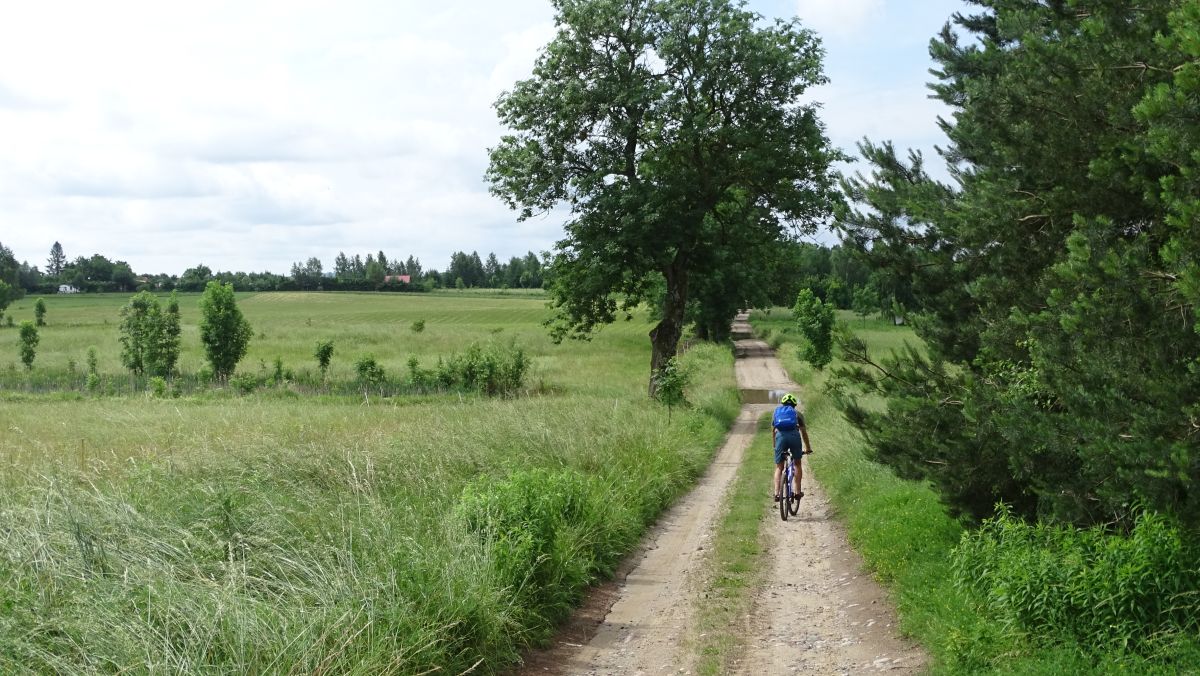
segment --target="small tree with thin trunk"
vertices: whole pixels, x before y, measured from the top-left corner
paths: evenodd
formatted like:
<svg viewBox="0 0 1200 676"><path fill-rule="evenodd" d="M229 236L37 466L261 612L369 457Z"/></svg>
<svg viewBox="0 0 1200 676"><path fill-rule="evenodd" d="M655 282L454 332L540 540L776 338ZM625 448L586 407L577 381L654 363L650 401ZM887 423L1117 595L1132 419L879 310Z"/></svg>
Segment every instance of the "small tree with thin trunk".
<svg viewBox="0 0 1200 676"><path fill-rule="evenodd" d="M32 369L34 360L36 355L36 348L40 340L37 329L33 322L27 320L22 322L20 326L19 345L20 357L22 362L28 370Z"/></svg>
<svg viewBox="0 0 1200 676"><path fill-rule="evenodd" d="M214 377L223 382L227 380L246 353L252 333L251 327L237 306L232 284L209 281L200 302L201 317L200 328L201 337L207 359L212 369Z"/></svg>
<svg viewBox="0 0 1200 676"><path fill-rule="evenodd" d="M34 307L36 326L45 326L46 305L43 298L38 298Z"/></svg>
<svg viewBox="0 0 1200 676"><path fill-rule="evenodd" d="M334 350L334 345L332 340L325 340L318 342L314 351L314 357L317 361L322 380L323 382L326 378Z"/></svg>
<svg viewBox="0 0 1200 676"><path fill-rule="evenodd" d="M793 315L807 341L802 354L803 358L820 371L832 361L832 331L836 319L834 307L831 303L821 301L811 290L806 288L799 292L793 310Z"/></svg>

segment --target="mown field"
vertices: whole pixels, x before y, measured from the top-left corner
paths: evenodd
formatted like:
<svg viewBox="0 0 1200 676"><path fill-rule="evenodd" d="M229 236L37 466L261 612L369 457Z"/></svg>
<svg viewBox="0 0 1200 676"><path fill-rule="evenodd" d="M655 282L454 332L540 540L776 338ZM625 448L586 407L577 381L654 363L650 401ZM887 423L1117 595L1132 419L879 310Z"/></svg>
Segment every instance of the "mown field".
<svg viewBox="0 0 1200 676"><path fill-rule="evenodd" d="M591 342L554 345L544 336L545 299L528 295L271 293L238 297L256 335L238 372L270 371L276 358L296 374L317 371L311 352L318 339L336 343L330 381L353 380L352 360L372 353L389 373L401 374L412 356L425 365L477 342L512 341L532 358L525 385L515 398L493 398L462 391L390 396L329 394L283 382L265 384L249 394L214 385L160 397L121 374L116 329L124 296L52 297L32 373L17 364L16 331L0 328L0 475L0 672L352 673L496 672L514 661L522 647L542 641L589 582L606 574L659 511L703 469L738 408L728 348L701 345L685 355L694 372L687 413L672 415L644 395L650 350L644 318L606 328ZM200 371L197 296L183 296L183 374ZM89 391L82 383L87 348L96 347L99 372L115 385ZM33 314L29 297L10 308L18 322Z"/></svg>
<svg viewBox="0 0 1200 676"><path fill-rule="evenodd" d="M751 315L755 332L772 344L792 379L802 385L809 428L817 452L810 459L811 467L839 510L853 544L888 589L897 606L902 630L925 646L934 658L933 672L954 674L1189 673L1200 671L1200 639L1193 633L1147 629L1156 618L1146 616L1163 606L1182 605L1196 594L1196 590L1164 591L1188 562L1161 559L1177 552L1169 532L1148 531L1148 538L1112 538L1096 546L1085 531L1057 530L1041 526L1012 526L1004 539L991 530L984 538L969 539L964 525L949 517L934 491L924 483L899 479L890 469L873 461L861 434L844 419L826 388L839 361L818 372L798 356L803 339L786 307ZM843 313L839 315L866 343L875 359L918 340L910 329ZM1101 625L1082 635L1069 626L1073 621ZM980 582L985 574L1001 580L992 588ZM1072 546L1074 537L1087 540L1087 546Z"/></svg>

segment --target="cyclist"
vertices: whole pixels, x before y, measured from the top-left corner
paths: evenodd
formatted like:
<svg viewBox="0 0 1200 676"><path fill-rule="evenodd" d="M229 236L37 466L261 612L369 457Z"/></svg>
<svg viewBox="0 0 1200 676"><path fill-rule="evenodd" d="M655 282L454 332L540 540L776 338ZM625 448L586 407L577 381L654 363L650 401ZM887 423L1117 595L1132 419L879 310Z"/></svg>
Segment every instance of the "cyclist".
<svg viewBox="0 0 1200 676"><path fill-rule="evenodd" d="M795 464L793 493L798 497L802 497L804 493L800 490L802 474L800 457L806 447L811 454L812 448L807 433L803 414L797 410L798 400L790 393L785 393L780 400L780 405L775 409L772 421L773 443L776 467L773 480L774 498L777 503L781 498L781 480L784 468L784 453L790 449Z"/></svg>

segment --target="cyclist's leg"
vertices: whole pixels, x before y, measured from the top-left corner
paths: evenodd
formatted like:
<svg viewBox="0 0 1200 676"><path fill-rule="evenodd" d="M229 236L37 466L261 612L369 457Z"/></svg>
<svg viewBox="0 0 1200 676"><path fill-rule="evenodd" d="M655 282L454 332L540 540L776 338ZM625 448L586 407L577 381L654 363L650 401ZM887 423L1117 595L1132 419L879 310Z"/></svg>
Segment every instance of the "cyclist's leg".
<svg viewBox="0 0 1200 676"><path fill-rule="evenodd" d="M777 499L782 493L782 478L784 466L784 441L782 433L775 436L774 450L775 462L776 466L772 486L773 490L773 494Z"/></svg>
<svg viewBox="0 0 1200 676"><path fill-rule="evenodd" d="M802 468L803 446L798 433L794 433L789 439L789 445L792 452L794 465L793 482L793 493L798 496L801 495L801 483L803 472Z"/></svg>

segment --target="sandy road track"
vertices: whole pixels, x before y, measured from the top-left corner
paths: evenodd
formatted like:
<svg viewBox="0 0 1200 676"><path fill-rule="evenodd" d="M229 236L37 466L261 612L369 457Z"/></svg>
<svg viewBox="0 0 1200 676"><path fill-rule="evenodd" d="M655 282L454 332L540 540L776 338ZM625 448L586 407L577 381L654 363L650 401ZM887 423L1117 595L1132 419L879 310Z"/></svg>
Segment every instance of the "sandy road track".
<svg viewBox="0 0 1200 676"><path fill-rule="evenodd" d="M893 614L882 590L862 569L861 560L852 552L839 525L830 518L830 509L820 488L807 473L800 513L785 524L768 500L770 458L749 458L763 468L764 514L769 548L766 581L755 593L746 653L736 666L738 674L855 673L874 671L909 673L922 670L925 660L921 652L896 636ZM621 675L687 673L692 663L688 639L711 533L718 522L723 497L754 435L756 418L772 408L768 403L745 405L709 470L694 489L669 510L643 542L640 559L632 560L624 580L599 588L551 649L530 655L522 674ZM739 387L745 390L782 390L795 388L765 342L752 339L744 316L734 326L737 354L736 371ZM819 454L821 439L812 438Z"/></svg>

